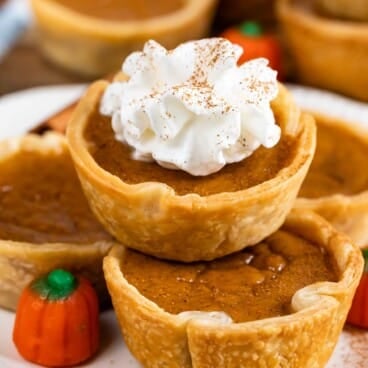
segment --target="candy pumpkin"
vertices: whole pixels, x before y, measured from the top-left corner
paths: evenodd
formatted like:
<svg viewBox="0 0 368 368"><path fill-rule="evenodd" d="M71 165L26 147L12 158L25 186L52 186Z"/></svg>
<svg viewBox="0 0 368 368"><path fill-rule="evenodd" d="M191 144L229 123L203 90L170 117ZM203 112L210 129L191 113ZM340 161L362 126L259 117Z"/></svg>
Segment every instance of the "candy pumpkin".
<svg viewBox="0 0 368 368"><path fill-rule="evenodd" d="M275 35L263 33L261 26L255 22L245 22L238 27L233 27L224 31L221 36L236 44L240 45L244 51L237 64L241 64L247 61L256 58L263 57L268 59L270 67L278 71L279 79L281 79L283 74L282 65L282 52L281 47Z"/></svg>
<svg viewBox="0 0 368 368"><path fill-rule="evenodd" d="M97 351L99 343L99 316L97 295L88 280L80 277L75 277L69 272L57 269L47 275L32 282L22 293L18 305L13 333L13 341L19 352L25 359L38 364L50 367L68 366L75 365L89 358Z"/></svg>
<svg viewBox="0 0 368 368"><path fill-rule="evenodd" d="M367 310L368 302L368 249L361 250L365 261L364 271L361 279L357 289L354 296L350 311L348 312L347 322L356 326L364 328L368 328L368 308Z"/></svg>

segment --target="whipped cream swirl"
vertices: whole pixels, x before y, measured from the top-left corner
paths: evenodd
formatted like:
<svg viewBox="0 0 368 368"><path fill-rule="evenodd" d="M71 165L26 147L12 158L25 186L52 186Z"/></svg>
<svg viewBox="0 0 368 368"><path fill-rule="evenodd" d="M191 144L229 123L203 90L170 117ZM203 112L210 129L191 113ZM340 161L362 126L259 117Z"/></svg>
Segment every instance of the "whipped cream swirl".
<svg viewBox="0 0 368 368"><path fill-rule="evenodd" d="M138 160L155 161L163 167L183 170L193 175L202 176L217 172L226 164L240 161L252 154L261 145L270 149L280 140L280 129L277 125L269 102L276 97L278 91L276 72L269 68L267 59L255 59L237 67L237 62L242 52L242 48L222 38L209 38L182 44L170 52L154 41L147 41L142 52L134 52L125 60L122 69L128 80L123 82L114 82L106 90L101 102L101 113L112 117L112 125L116 139L129 145L133 151L133 158Z"/></svg>

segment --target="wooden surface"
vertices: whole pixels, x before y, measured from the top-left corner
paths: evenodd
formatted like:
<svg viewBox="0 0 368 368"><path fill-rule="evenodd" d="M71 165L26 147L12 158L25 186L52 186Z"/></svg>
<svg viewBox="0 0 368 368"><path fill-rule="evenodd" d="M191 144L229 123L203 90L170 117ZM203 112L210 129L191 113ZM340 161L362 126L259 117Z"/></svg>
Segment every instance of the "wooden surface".
<svg viewBox="0 0 368 368"><path fill-rule="evenodd" d="M37 86L61 84L81 83L89 81L78 76L69 73L53 65L43 58L37 47L36 38L36 34L34 30L29 30L21 37L17 43L0 61L0 95L31 87Z"/></svg>

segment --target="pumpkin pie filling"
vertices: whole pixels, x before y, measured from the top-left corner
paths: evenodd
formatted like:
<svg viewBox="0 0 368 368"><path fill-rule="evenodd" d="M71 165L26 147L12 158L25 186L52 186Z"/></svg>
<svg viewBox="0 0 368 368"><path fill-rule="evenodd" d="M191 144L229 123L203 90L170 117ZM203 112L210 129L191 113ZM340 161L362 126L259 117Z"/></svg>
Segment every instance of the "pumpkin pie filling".
<svg viewBox="0 0 368 368"><path fill-rule="evenodd" d="M137 288L141 294L158 305L166 311L175 314L187 311L222 311L226 313L236 322L243 322L285 315L291 313L290 302L296 291L308 285L321 281L337 281L339 276L337 266L334 261L324 249L296 235L281 229L259 244L242 251L211 262L200 262L185 264L161 260L127 249L121 264L122 272L129 283Z"/></svg>
<svg viewBox="0 0 368 368"><path fill-rule="evenodd" d="M368 171L364 169L366 165L368 154L368 146L364 139L353 133L342 124L333 124L332 118L317 116L316 119L318 128L317 131L317 145L316 152L309 171L304 182L303 182L299 196L306 198L316 198L336 194L353 195L364 191L368 189Z"/></svg>
<svg viewBox="0 0 368 368"><path fill-rule="evenodd" d="M136 0L132 1L126 0L112 0L102 1L80 0L54 0L54 1L74 10L75 11L90 16L115 21L139 20L143 20L165 15L178 10L184 6L184 0L161 0L157 1L145 0Z"/></svg>
<svg viewBox="0 0 368 368"><path fill-rule="evenodd" d="M29 151L22 151L0 163L0 239L40 244L45 243L65 243L82 244L113 239L97 221L90 210L84 196L70 157L67 152L54 154L50 153L46 154Z"/></svg>
<svg viewBox="0 0 368 368"><path fill-rule="evenodd" d="M175 190L177 194L182 195L190 193L196 193L203 196L214 194L226 191L231 192L246 189L273 178L280 170L289 165L294 158L298 137L290 137L284 134L278 144L272 148L260 147L250 156L241 162L227 165L218 172L204 177L193 176L181 170L172 170L164 168L153 162L147 162L131 159L131 149L127 146L116 140L111 125L111 118L101 115L96 107L85 128L84 135L91 154L100 167L121 179L128 184L135 184L143 182L164 182Z"/></svg>

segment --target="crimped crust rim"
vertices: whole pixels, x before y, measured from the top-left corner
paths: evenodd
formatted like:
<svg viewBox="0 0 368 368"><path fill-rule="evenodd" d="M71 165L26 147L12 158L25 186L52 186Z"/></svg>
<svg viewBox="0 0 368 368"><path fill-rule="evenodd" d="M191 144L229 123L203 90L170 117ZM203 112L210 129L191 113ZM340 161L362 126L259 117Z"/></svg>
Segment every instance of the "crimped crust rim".
<svg viewBox="0 0 368 368"><path fill-rule="evenodd" d="M206 329L222 332L257 329L261 327L267 329L279 328L304 318L312 311L317 312L323 308L334 308L339 304L344 302L346 290L358 283L363 269L363 261L359 248L351 242L347 236L337 231L325 219L311 211L305 210L293 209L287 218L285 224L286 230L294 229L299 235L301 230L298 226L305 227L305 236L315 235L317 243L328 242L323 246L334 253L330 255L335 259L341 273L338 282L325 281L312 284L298 290L291 299L293 312L284 316L266 318L261 320L237 323L225 324L213 322L203 322L199 319L182 318L177 315L167 312L152 301L141 294L137 288L132 285L125 279L121 266L121 261L126 248L120 244L113 247L104 259L103 267L106 281L118 285L120 289L124 291L124 295L133 300L138 308L145 309L154 314L154 318L160 318L174 327L184 327L188 324L205 326ZM114 303L115 295L111 295ZM311 229L316 233L310 234Z"/></svg>
<svg viewBox="0 0 368 368"><path fill-rule="evenodd" d="M88 171L89 175L112 193L134 196L146 196L148 192L160 200L161 204L171 208L180 206L187 208L219 206L224 203L239 202L240 193L248 201L256 201L260 193L273 193L288 185L288 182L308 164L311 152L314 152L316 142L315 135L315 125L313 119L307 114L300 114L299 144L294 158L291 163L270 179L252 187L234 192L222 192L206 196L201 196L195 193L180 195L176 194L173 188L162 182L145 182L134 184L129 184L99 166L88 150L86 141L83 136L84 130L88 123L89 117L109 82L103 81L97 81L87 90L86 95L76 109L68 126L67 135L70 151L77 166L84 171Z"/></svg>

